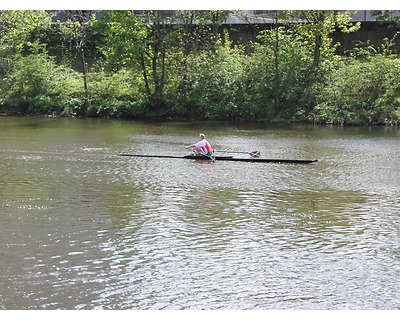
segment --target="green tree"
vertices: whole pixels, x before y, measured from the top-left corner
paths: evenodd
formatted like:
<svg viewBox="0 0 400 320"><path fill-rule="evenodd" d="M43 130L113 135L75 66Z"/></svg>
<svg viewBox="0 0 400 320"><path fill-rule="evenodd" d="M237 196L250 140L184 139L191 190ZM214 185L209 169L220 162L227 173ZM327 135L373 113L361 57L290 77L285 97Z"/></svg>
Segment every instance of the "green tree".
<svg viewBox="0 0 400 320"><path fill-rule="evenodd" d="M173 13L173 19L172 23L169 27L170 32L175 34L173 35L177 40L177 46L169 48L169 61L167 65L170 70L167 84L170 85L176 81L176 89L175 93L170 93L169 98L173 95L178 96L175 102L169 103L173 105L180 104L183 113L192 113L191 106L188 102L190 89L189 82L190 75L189 72L190 69L189 60L193 62L195 57L202 55L202 52L215 51L220 45L225 37L220 40L219 33L219 28L222 23L227 17L231 11L226 11L218 10L214 11L194 10L178 10ZM170 61L175 59L176 63ZM228 37L227 42L230 43Z"/></svg>
<svg viewBox="0 0 400 320"><path fill-rule="evenodd" d="M265 110L266 115L270 118L278 117L289 118L294 116L298 110L304 108L305 90L309 69L312 62L312 58L309 54L307 44L297 32L288 26L278 26L280 27L262 31L258 36L258 43L254 43L254 52L249 60L246 73L247 79L244 81L249 101Z"/></svg>
<svg viewBox="0 0 400 320"><path fill-rule="evenodd" d="M342 12L331 10L302 10L300 11L293 11L292 16L299 22L304 21L307 23L301 23L297 24L297 28L305 39L312 43L313 58L312 71L316 71L320 65L322 54L325 58L330 57L334 54L335 49L332 45L332 41L329 37L335 30L339 29L343 32L348 33L356 31L360 28L360 22L353 24L351 21L350 13L346 11Z"/></svg>
<svg viewBox="0 0 400 320"><path fill-rule="evenodd" d="M196 21L199 25L206 26L211 26L211 33L213 37L214 38L209 38L209 40L214 40L210 43L215 43L219 38L219 29L221 25L234 11L224 10L199 10L201 11L196 11Z"/></svg>
<svg viewBox="0 0 400 320"><path fill-rule="evenodd" d="M198 52L190 56L190 64L189 82L190 86L189 99L189 103L192 107L191 117L210 119L232 119L251 118L252 110L242 103L243 101L241 93L243 87L241 82L244 77L246 62L246 57L243 53L243 49L239 47L233 47L229 41L225 41L225 45L218 41L213 51L208 51ZM228 39L227 34L224 39Z"/></svg>
<svg viewBox="0 0 400 320"><path fill-rule="evenodd" d="M24 50L30 53L36 53L45 50L45 45L40 42L40 35L51 25L51 14L44 11L16 10L18 11L0 11L0 48L3 50L7 50L11 53L22 53Z"/></svg>
<svg viewBox="0 0 400 320"><path fill-rule="evenodd" d="M274 76L275 84L275 107L276 113L279 113L281 107L280 105L281 83L280 85L281 80L279 68L280 60L280 41L279 32L278 28L279 28L280 21L283 21L287 19L288 15L287 11L280 11L276 10L273 15L274 17L275 39L272 46L274 54L275 78Z"/></svg>
<svg viewBox="0 0 400 320"><path fill-rule="evenodd" d="M41 107L47 104L48 100L45 96L49 91L51 86L50 80L54 65L53 61L48 57L46 44L42 40L46 31L49 27L51 23L51 15L43 11L33 11L22 10L18 11L0 11L0 72L3 80L1 83L2 104L9 108L14 108L25 111L32 107L34 109L33 101Z"/></svg>
<svg viewBox="0 0 400 320"><path fill-rule="evenodd" d="M322 123L365 124L383 124L396 125L400 123L400 75L398 71L400 67L400 60L397 55L389 54L385 49L380 54L377 48L368 47L355 51L351 57L342 59L342 65L331 73L326 84L321 89L317 97L317 103L310 115L315 122Z"/></svg>
<svg viewBox="0 0 400 320"><path fill-rule="evenodd" d="M82 10L67 10L68 17L66 21L60 24L60 29L63 42L71 44L74 48L76 53L80 58L82 74L83 74L83 84L85 96L85 103L89 100L88 78L88 64L87 57L89 53L90 38L93 37L93 30L92 25L96 17L90 11Z"/></svg>
<svg viewBox="0 0 400 320"><path fill-rule="evenodd" d="M18 10L16 11L0 11L0 74L4 76L6 74L11 70L14 61L20 57L23 54L46 52L46 45L40 41L41 36L51 23L51 15L43 11L36 11Z"/></svg>
<svg viewBox="0 0 400 320"><path fill-rule="evenodd" d="M122 67L127 67L133 70L141 70L144 87L150 105L156 110L162 109L164 104L163 99L164 90L166 81L165 74L166 53L169 39L169 34L166 27L167 16L164 12L158 11L148 11L144 13L139 17L132 11L108 11L102 13L98 26L104 36L104 41L100 48L107 57L110 65L112 69L116 70Z"/></svg>
<svg viewBox="0 0 400 320"><path fill-rule="evenodd" d="M193 46L193 39L195 19L195 11L191 10L182 10L176 12L177 21L181 22L180 42L182 49L182 58L178 60L182 63L182 80L179 85L178 93L180 97L179 102L182 106L186 111L188 107L188 87L189 85L188 80L189 74L188 58L190 53Z"/></svg>

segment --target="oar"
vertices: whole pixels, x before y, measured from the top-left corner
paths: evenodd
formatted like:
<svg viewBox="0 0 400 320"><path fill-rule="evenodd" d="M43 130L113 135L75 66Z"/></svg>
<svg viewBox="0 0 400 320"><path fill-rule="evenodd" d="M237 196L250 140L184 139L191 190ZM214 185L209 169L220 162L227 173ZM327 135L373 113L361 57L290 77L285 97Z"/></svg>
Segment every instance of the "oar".
<svg viewBox="0 0 400 320"><path fill-rule="evenodd" d="M215 152L230 153L234 153L247 154L251 157L259 157L261 153L259 152L261 151L251 151L247 152L237 151L221 150L214 150Z"/></svg>

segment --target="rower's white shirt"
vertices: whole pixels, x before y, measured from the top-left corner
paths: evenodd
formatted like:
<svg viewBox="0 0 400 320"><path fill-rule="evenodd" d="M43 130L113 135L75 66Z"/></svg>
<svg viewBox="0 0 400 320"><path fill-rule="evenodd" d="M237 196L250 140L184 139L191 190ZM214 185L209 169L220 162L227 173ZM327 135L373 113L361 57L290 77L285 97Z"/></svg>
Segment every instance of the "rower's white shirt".
<svg viewBox="0 0 400 320"><path fill-rule="evenodd" d="M206 143L202 140L198 142L195 145L196 148L201 149L201 153L203 154L207 154Z"/></svg>

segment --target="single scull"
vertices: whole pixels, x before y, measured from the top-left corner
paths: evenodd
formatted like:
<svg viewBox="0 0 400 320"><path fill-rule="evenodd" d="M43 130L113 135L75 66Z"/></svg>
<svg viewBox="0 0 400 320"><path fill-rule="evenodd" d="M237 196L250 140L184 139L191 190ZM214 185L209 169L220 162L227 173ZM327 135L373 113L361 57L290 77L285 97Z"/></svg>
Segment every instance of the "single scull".
<svg viewBox="0 0 400 320"><path fill-rule="evenodd" d="M120 156L136 157L157 158L183 159L202 160L207 160L228 161L246 162L261 163L287 163L308 164L318 162L318 160L307 160L285 159L278 159L258 158L254 157L248 158L235 158L232 156L214 156L212 157L191 155L183 156L159 155L151 155L129 154L120 154Z"/></svg>

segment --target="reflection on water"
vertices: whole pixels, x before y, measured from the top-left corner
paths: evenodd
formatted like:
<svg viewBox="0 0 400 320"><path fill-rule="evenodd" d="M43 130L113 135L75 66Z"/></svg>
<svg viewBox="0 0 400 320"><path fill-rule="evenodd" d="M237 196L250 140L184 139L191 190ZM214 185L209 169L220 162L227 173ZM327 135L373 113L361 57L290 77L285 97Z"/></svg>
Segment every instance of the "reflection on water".
<svg viewBox="0 0 400 320"><path fill-rule="evenodd" d="M66 119L0 118L0 274L0 309L399 309L398 293L400 274L399 165L397 151L399 147L399 130L395 128L351 128L300 126L282 127L263 124L208 124L162 123L150 124L118 121ZM215 148L237 150L258 149L268 157L285 158L320 159L316 165L297 165L220 162L212 163L178 159L130 158L118 157L120 153L165 154L182 155L184 146L195 141L199 130L207 133Z"/></svg>

